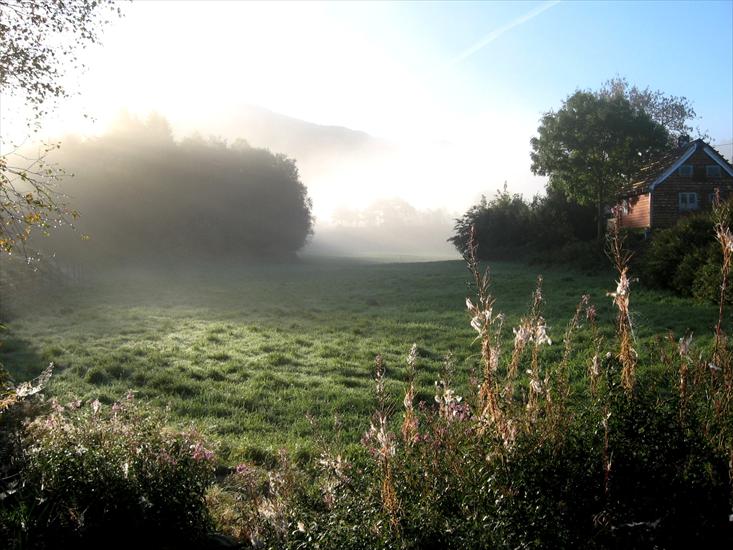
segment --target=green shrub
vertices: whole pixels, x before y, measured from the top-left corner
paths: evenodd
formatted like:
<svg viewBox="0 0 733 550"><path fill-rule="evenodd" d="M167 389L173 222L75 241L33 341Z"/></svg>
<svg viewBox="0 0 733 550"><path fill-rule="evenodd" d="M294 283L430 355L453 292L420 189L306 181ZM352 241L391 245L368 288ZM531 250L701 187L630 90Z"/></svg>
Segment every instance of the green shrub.
<svg viewBox="0 0 733 550"><path fill-rule="evenodd" d="M53 412L37 419L26 429L24 466L21 472L24 487L16 493L8 507L12 510L19 544L31 547L72 547L80 544L86 547L144 543L151 547L173 547L190 545L206 533L210 523L204 500L204 492L213 480L213 454L195 431L178 432L165 428L161 419L146 414L134 404L131 395L109 408L96 401L89 404L70 403L65 406L53 403Z"/></svg>
<svg viewBox="0 0 733 550"><path fill-rule="evenodd" d="M684 218L671 228L655 231L650 240L635 260L635 267L638 271L642 283L654 288L661 288L670 290L681 296L693 296L702 301L717 302L719 298L721 279L720 267L721 263L720 245L716 242L714 214L708 213L697 213ZM733 219L724 219L728 225Z"/></svg>
<svg viewBox="0 0 733 550"><path fill-rule="evenodd" d="M567 198L562 192L549 188L545 196L535 196L531 202L526 202L521 195L508 193L506 184L503 190L499 190L491 201L482 196L481 201L469 209L455 224L455 235L448 240L462 253L466 253L473 226L480 259L496 259L526 257L542 263L558 263L574 265L582 269L597 269L608 264L595 240L594 208L581 206Z"/></svg>

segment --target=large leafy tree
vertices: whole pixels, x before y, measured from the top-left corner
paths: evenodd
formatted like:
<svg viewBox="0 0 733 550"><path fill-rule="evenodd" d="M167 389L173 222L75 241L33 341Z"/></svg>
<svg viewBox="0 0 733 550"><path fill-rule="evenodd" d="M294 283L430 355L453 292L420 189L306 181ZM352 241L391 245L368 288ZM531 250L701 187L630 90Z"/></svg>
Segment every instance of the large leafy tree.
<svg viewBox="0 0 733 550"><path fill-rule="evenodd" d="M57 100L70 95L64 84L64 77L68 72L80 69L82 65L78 57L79 50L98 42L101 30L110 17L119 14L119 6L110 0L0 0L0 97L7 99L11 97L20 98L28 113L26 121L30 134L38 129L44 116ZM74 213L65 207L52 186L61 173L45 161L46 153L57 146L46 146L41 153L30 158L20 154L15 145L0 137L0 254L9 254L22 247L34 228L46 230L66 222ZM2 115L9 115L6 108Z"/></svg>
<svg viewBox="0 0 733 550"><path fill-rule="evenodd" d="M532 172L549 177L549 186L564 193L581 205L592 204L596 210L596 234L599 241L604 233L605 207L614 200L621 188L632 180L641 167L669 147L670 133L642 109L636 108L621 94L605 95L584 91L578 91L567 98L559 110L546 113L541 119L537 137L531 139Z"/></svg>
<svg viewBox="0 0 733 550"><path fill-rule="evenodd" d="M635 85L630 84L625 78L616 77L606 81L597 94L603 97L622 97L628 100L633 108L644 112L656 122L665 127L669 134L672 147L676 144L678 138L684 135L692 134L695 129L691 126L691 122L696 119L696 113L690 101L686 97L669 95L659 90L653 90L648 87L642 89ZM704 137L704 133L699 130L695 131L700 137Z"/></svg>

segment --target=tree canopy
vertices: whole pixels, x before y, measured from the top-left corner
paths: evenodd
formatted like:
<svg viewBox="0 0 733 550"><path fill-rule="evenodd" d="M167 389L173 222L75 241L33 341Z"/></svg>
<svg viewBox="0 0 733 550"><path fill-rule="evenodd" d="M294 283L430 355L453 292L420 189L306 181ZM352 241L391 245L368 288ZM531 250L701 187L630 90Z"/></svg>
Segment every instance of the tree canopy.
<svg viewBox="0 0 733 550"><path fill-rule="evenodd" d="M580 204L593 204L596 209L597 237L601 239L604 229L604 207L614 199L624 184L629 183L640 168L669 147L670 134L663 125L655 121L642 109L636 108L621 94L610 95L578 91L567 98L559 110L546 113L541 119L537 137L531 139L531 168L533 173L549 177L549 186L564 193Z"/></svg>
<svg viewBox="0 0 733 550"><path fill-rule="evenodd" d="M231 145L221 141L197 137L175 141L166 120L157 115L143 121L127 116L107 135L85 140L64 137L65 146L54 154L53 159L75 173L76 177L62 181L60 188L83 214L77 222L78 232L59 231L33 244L57 253L61 260L93 264L167 264L194 261L207 262L213 259L239 260L256 256L290 256L303 246L312 230L311 204L294 160L265 150L249 147L243 140ZM79 233L90 237L81 243Z"/></svg>
<svg viewBox="0 0 733 550"><path fill-rule="evenodd" d="M670 145L675 146L678 138L684 135L688 135L693 132L693 128L690 124L696 117L696 113L690 101L682 96L668 95L661 91L648 88L642 89L635 85L631 85L625 78L617 77L606 81L597 94L602 97L622 97L629 101L633 108L647 114L651 119L660 124L666 129L670 137Z"/></svg>
<svg viewBox="0 0 733 550"><path fill-rule="evenodd" d="M110 16L121 13L119 6L112 1L98 0L76 0L69 2L54 0L0 0L0 89L4 94L20 95L28 107L32 108L35 117L43 116L51 101L70 95L63 83L63 77L68 70L79 70L82 66L78 59L78 50L99 41L101 30Z"/></svg>

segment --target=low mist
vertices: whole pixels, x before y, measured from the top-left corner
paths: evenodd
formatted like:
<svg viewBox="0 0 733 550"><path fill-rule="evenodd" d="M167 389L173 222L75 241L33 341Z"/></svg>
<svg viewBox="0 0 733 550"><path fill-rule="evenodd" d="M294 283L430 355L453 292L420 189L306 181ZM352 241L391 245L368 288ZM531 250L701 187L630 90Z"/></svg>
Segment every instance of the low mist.
<svg viewBox="0 0 733 550"><path fill-rule="evenodd" d="M80 217L69 216L70 227L33 235L28 247L54 259L56 264L88 272L108 268L168 267L295 259L297 255L351 257L387 261L456 258L455 249L446 241L452 234L455 214L445 209L420 209L398 197L374 199L374 194L389 187L389 179L367 187L361 179L352 182L340 167L358 157L363 163L374 157L393 163L396 154L388 145L361 133L342 128L322 127L260 112L258 118L252 114L242 121L242 138L203 137L197 132L178 138L166 118L153 114L145 120L123 113L104 135L93 137L66 136L45 161L61 168L66 174L57 183L58 198ZM264 147L253 146L247 137L250 128L258 143L269 142L296 152L306 159L319 197L337 197L329 204L330 216L313 216L318 207L311 198L310 181L301 176L300 161ZM373 197L363 208L333 207L355 197ZM285 132L293 137L289 143L279 139ZM307 146L310 136L319 138Z"/></svg>
<svg viewBox="0 0 733 550"><path fill-rule="evenodd" d="M330 223L317 224L315 234L304 250L304 254L332 256L352 256L393 261L403 261L453 259L458 257L456 250L446 239L453 233L454 218L444 209L422 210L417 209L402 199L394 198L375 201L363 209L339 208L333 212Z"/></svg>
<svg viewBox="0 0 733 550"><path fill-rule="evenodd" d="M46 159L60 166L71 176L62 177L57 188L63 200L80 213L78 220L72 220L77 231L62 228L45 238L35 235L30 244L55 256L61 264L80 264L88 267L146 265L161 266L200 262L291 258L305 243L312 231L311 202L294 160L262 149L253 148L242 140L231 143L195 137L175 141L166 119L154 116L144 122L131 117L124 118L106 135L84 140L72 137L63 138L63 147Z"/></svg>

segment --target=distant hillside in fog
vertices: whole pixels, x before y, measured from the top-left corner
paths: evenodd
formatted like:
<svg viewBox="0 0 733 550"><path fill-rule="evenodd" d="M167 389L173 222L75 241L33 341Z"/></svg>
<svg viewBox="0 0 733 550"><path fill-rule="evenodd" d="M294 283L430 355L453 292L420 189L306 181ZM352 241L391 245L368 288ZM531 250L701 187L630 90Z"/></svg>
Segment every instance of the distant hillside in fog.
<svg viewBox="0 0 733 550"><path fill-rule="evenodd" d="M192 120L185 126L176 126L176 133L182 137L200 132L205 136L211 135L220 137L232 142L244 138L252 147L265 148L295 159L303 182L308 188L313 201L316 218L327 216L338 207L366 204L382 197L394 195L395 188L405 181L403 173L406 162L402 151L394 144L364 132L343 127L316 124L251 105L244 105L226 113L213 112L200 115L200 119Z"/></svg>
<svg viewBox="0 0 733 550"><path fill-rule="evenodd" d="M209 133L230 140L245 139L251 146L265 148L284 154L297 160L299 167L305 172L325 162L329 164L341 164L377 155L389 155L395 152L392 144L364 132L340 126L321 125L274 112L264 108L250 105L244 105L221 116L209 115L189 128L181 128L183 134L191 134L205 127Z"/></svg>
<svg viewBox="0 0 733 550"><path fill-rule="evenodd" d="M227 115L226 121L215 121L215 131L225 137L231 138L244 137L255 147L263 147L292 156L301 162L306 162L310 159L328 157L339 154L360 153L389 153L389 144L366 133L339 126L320 125L284 115L256 106L246 105Z"/></svg>

